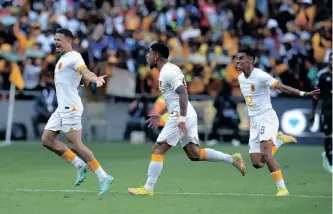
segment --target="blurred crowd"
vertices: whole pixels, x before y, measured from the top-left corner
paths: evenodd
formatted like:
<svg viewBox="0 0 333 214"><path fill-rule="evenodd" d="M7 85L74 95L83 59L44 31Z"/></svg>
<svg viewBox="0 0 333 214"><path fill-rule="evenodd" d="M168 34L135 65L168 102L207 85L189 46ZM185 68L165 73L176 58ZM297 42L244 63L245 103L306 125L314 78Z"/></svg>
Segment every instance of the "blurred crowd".
<svg viewBox="0 0 333 214"><path fill-rule="evenodd" d="M303 90L310 90L313 86L317 72L328 59L329 52L332 51L332 0L178 0L103 0L97 1L83 0L1 0L0 17L0 89L9 90L9 74L12 70L10 61L15 61L19 67L24 79L24 90L41 90L54 74L52 74L57 57L54 53L53 35L57 28L69 28L75 36L74 49L80 52L89 68L98 74L112 75L112 67L116 66L138 74L136 92L158 96L158 72L147 67L145 56L148 46L154 41L161 41L168 44L171 51L170 60L181 67L186 77L190 94L207 94L216 97L223 89L225 84L232 86L232 94L236 96L240 95L237 79L238 74L233 63L234 57L240 47L249 46L257 51L256 66L269 73L284 83ZM95 90L92 85L89 90Z"/></svg>

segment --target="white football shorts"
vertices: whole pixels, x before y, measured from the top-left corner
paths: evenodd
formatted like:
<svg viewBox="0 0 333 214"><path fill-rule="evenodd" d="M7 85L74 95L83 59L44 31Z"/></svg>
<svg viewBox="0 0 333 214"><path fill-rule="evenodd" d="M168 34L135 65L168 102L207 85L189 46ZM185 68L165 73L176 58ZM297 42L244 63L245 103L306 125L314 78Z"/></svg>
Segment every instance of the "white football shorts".
<svg viewBox="0 0 333 214"><path fill-rule="evenodd" d="M161 132L158 137L157 140L158 143L163 142L165 142L171 146L175 146L180 142L181 147L184 147L191 142L192 143L200 145L199 144L198 130L197 123L197 117L192 117L186 118L186 120L187 136L185 136L181 133L179 128L178 127L178 123L179 117L176 117L172 115L170 115L170 116Z"/></svg>
<svg viewBox="0 0 333 214"><path fill-rule="evenodd" d="M83 111L74 111L70 110L66 112L59 112L58 109L51 115L45 127L46 130L55 131L61 131L65 133L67 133L70 131L77 130L81 130L82 128L81 120Z"/></svg>
<svg viewBox="0 0 333 214"><path fill-rule="evenodd" d="M261 114L257 115L256 115L250 118L250 128L249 149L249 153L260 153L260 142L270 140L275 143L277 135L279 127L279 121L275 111L271 109Z"/></svg>

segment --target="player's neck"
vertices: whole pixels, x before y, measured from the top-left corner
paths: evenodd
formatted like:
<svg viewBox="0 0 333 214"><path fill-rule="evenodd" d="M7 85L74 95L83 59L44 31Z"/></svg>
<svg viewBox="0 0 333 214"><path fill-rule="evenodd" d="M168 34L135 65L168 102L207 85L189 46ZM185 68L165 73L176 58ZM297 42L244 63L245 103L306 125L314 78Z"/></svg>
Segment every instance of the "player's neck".
<svg viewBox="0 0 333 214"><path fill-rule="evenodd" d="M158 71L161 71L162 67L167 63L168 63L168 60L166 59L161 59L160 62L157 63L157 67Z"/></svg>
<svg viewBox="0 0 333 214"><path fill-rule="evenodd" d="M69 50L63 50L65 51L61 53L62 56L69 52L74 51L71 49L67 49Z"/></svg>
<svg viewBox="0 0 333 214"><path fill-rule="evenodd" d="M251 74L254 68L252 65L247 71L248 72L243 71L244 75L246 78L250 77Z"/></svg>

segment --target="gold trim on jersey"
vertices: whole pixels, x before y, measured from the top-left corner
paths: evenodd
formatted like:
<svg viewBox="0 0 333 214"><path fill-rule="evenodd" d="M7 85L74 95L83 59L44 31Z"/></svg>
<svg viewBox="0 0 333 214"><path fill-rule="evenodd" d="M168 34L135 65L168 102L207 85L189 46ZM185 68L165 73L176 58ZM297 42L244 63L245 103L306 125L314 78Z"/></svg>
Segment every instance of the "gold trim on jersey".
<svg viewBox="0 0 333 214"><path fill-rule="evenodd" d="M272 85L271 87L273 88L277 87L276 86L279 82L280 81L275 81Z"/></svg>
<svg viewBox="0 0 333 214"><path fill-rule="evenodd" d="M82 65L78 66L79 67L75 70L78 72L79 72L84 68L88 66L85 65Z"/></svg>

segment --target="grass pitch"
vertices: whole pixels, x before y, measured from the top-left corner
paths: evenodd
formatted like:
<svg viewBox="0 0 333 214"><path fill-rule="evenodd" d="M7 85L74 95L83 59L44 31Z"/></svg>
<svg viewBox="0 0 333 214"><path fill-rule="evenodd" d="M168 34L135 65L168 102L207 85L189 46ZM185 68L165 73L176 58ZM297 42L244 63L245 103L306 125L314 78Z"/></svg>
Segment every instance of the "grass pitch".
<svg viewBox="0 0 333 214"><path fill-rule="evenodd" d="M244 177L231 165L224 163L190 162L180 148L174 148L166 154L162 173L155 188L156 194L152 197L137 197L127 194L127 187L137 187L145 183L147 168L150 159L150 145L111 144L93 143L87 144L93 151L105 170L114 175L115 181L111 188L111 192L102 197L97 196L99 186L96 178L91 172L81 187L74 187L76 172L73 167L38 144L30 144L26 142L20 142L4 148L0 148L0 210L0 214L57 214L61 213L70 214L127 214L131 213L140 214L213 214L221 213L244 214L293 214L297 213L308 214L327 214L332 213L332 176L322 168L321 155L322 147L290 146L282 146L276 155L281 166L285 181L290 192L291 197L275 197L276 187L267 168L257 170L251 167L246 146L234 147L227 145L213 147L227 153L242 152L248 166L248 174Z"/></svg>

